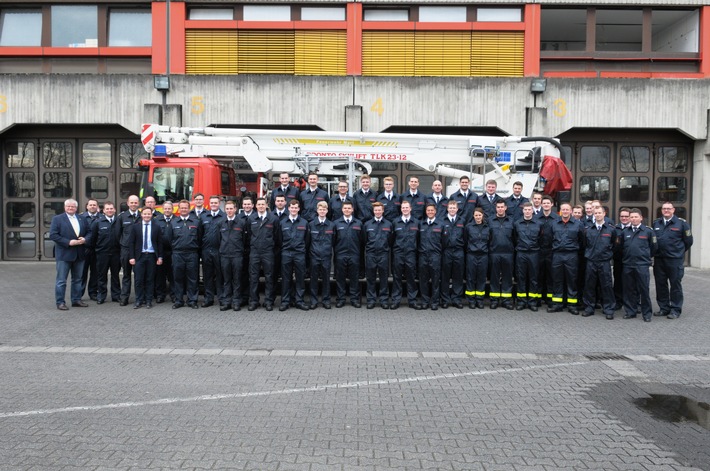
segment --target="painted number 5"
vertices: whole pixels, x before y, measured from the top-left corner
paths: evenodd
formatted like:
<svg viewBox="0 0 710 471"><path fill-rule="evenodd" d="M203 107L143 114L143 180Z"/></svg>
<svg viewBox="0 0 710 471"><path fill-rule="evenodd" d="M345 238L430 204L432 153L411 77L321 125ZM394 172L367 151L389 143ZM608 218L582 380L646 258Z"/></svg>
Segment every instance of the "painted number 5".
<svg viewBox="0 0 710 471"><path fill-rule="evenodd" d="M198 115L201 114L205 111L205 107L204 100L202 96L194 96L192 97L191 108L191 112Z"/></svg>
<svg viewBox="0 0 710 471"><path fill-rule="evenodd" d="M563 99L559 99L559 98L555 100L554 99L553 105L554 104L553 112L556 117L564 117L567 113L566 101Z"/></svg>

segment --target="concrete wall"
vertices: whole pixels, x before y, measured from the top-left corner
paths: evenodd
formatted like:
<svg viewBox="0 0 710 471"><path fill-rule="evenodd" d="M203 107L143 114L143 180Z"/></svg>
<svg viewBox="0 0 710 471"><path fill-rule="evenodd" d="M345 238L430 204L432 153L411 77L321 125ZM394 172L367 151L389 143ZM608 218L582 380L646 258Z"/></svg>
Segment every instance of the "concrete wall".
<svg viewBox="0 0 710 471"><path fill-rule="evenodd" d="M707 133L707 111L710 107L710 80L584 79L548 79L547 90L536 97L530 93L530 79L466 78L306 77L260 75L235 76L171 76L171 88L166 97L167 104L180 106L182 124L186 126L203 126L210 123L233 124L299 124L316 125L326 130L342 130L345 126L345 106L358 105L363 107L363 131L379 131L393 125L496 126L513 135L526 134L526 109L536 107L548 110L527 134L557 135L574 127L620 127L677 129L697 140L704 140ZM162 94L154 89L152 76L101 75L0 75L0 97L5 105L0 110L0 131L16 123L117 123L138 134L145 116L144 105L162 103Z"/></svg>

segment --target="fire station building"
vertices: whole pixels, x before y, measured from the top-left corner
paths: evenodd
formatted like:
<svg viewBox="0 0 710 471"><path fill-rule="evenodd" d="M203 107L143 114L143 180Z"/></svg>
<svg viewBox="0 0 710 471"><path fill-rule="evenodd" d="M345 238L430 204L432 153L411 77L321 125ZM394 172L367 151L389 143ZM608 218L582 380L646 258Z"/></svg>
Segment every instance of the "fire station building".
<svg viewBox="0 0 710 471"><path fill-rule="evenodd" d="M140 188L137 160L147 157L138 138L142 122L201 128L208 125L346 131L545 136L559 138L566 149L565 159L574 176L573 203L599 198L615 218L620 206L641 207L647 221L659 216L661 203L670 199L677 207L676 214L689 220L696 236L689 261L695 267L710 268L710 193L702 190L710 180L709 110L710 106L710 8L705 0L500 0L495 2L470 0L349 0L189 1L89 0L21 1L4 0L0 5L0 151L2 155L0 257L4 260L44 260L53 257L48 234L51 217L63 211L63 201L72 196L83 206L88 198L120 203ZM401 191L413 169L401 164L375 164L375 176L393 175ZM428 192L432 175L421 186Z"/></svg>

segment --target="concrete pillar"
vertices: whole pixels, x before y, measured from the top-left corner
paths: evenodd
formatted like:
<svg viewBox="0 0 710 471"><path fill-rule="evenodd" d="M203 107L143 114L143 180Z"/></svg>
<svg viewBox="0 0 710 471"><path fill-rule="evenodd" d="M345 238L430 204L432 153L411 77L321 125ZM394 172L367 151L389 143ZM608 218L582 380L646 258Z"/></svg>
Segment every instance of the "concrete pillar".
<svg viewBox="0 0 710 471"><path fill-rule="evenodd" d="M143 108L142 123L146 123L159 124L161 123L162 114L161 105L152 103L144 103Z"/></svg>
<svg viewBox="0 0 710 471"><path fill-rule="evenodd" d="M363 120L362 111L362 106L358 105L347 105L345 108L345 131L350 132L362 132L362 118Z"/></svg>
<svg viewBox="0 0 710 471"><path fill-rule="evenodd" d="M173 104L163 106L163 120L162 124L170 126L181 127L182 125L182 105Z"/></svg>
<svg viewBox="0 0 710 471"><path fill-rule="evenodd" d="M710 268L710 210L710 192L702 191L710 180L710 134L705 141L695 141L692 175L693 173L692 192L688 196L692 197L691 222L691 229L695 240L690 252L690 266L706 269ZM710 112L708 112L708 121L710 124Z"/></svg>
<svg viewBox="0 0 710 471"><path fill-rule="evenodd" d="M548 116L548 109L543 107L530 107L526 109L526 118L525 135L530 136L536 136L555 137L549 135Z"/></svg>

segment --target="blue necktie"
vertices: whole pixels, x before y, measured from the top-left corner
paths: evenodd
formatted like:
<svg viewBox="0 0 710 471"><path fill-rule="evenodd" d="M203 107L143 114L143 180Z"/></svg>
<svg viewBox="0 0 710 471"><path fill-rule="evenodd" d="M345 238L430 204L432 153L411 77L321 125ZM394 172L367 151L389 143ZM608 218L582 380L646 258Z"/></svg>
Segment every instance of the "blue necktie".
<svg viewBox="0 0 710 471"><path fill-rule="evenodd" d="M143 250L145 253L148 249L148 224L144 224L144 235L143 246Z"/></svg>

